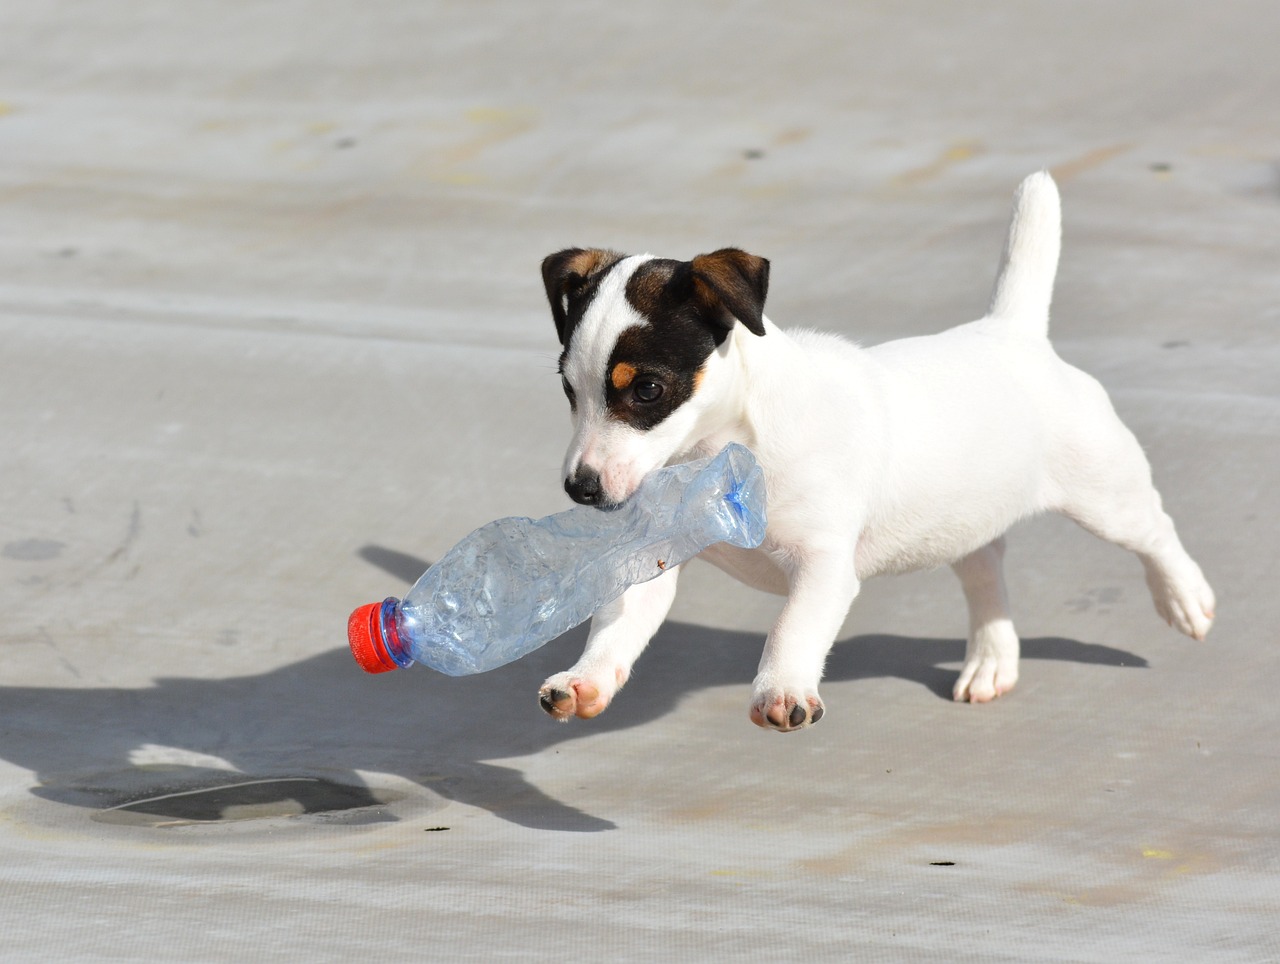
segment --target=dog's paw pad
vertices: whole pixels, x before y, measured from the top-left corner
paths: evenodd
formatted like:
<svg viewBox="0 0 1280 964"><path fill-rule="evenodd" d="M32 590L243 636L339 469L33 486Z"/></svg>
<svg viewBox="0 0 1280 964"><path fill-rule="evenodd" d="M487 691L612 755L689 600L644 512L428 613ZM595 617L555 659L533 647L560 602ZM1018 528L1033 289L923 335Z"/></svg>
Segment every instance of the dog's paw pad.
<svg viewBox="0 0 1280 964"><path fill-rule="evenodd" d="M565 721L572 717L587 719L596 716L607 708L616 688L606 688L584 677L561 674L546 680L539 692L539 703L544 710L555 719Z"/></svg>
<svg viewBox="0 0 1280 964"><path fill-rule="evenodd" d="M800 699L780 694L772 697L753 701L750 711L750 718L757 726L778 732L793 732L811 726L822 718L825 712L825 708L820 698L813 694Z"/></svg>

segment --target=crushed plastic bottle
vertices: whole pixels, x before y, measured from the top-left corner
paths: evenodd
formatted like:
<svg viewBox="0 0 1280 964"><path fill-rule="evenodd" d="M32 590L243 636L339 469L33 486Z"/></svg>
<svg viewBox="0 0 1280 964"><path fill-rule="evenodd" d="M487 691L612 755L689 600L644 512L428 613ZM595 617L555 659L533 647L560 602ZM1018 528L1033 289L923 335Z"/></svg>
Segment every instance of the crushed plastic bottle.
<svg viewBox="0 0 1280 964"><path fill-rule="evenodd" d="M751 549L762 543L766 527L764 474L749 449L732 442L715 457L662 468L647 475L634 495L619 507L607 510L580 506L538 520L516 517L499 519L474 531L427 570L401 602L393 597L357 608L349 618L348 637L354 657L367 672L378 673L421 663L453 677L487 671L522 657L582 622L632 585L650 580L720 541Z"/></svg>

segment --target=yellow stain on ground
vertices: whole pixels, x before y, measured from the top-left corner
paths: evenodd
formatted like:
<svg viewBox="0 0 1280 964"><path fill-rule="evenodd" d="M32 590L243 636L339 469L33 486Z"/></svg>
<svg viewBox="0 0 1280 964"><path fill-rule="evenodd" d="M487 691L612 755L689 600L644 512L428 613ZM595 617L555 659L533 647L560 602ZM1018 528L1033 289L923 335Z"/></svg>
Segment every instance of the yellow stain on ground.
<svg viewBox="0 0 1280 964"><path fill-rule="evenodd" d="M934 160L928 164L907 171L895 177L894 182L901 186L912 186L932 180L940 176L951 167L981 154L985 150L979 141L962 141L949 146Z"/></svg>
<svg viewBox="0 0 1280 964"><path fill-rule="evenodd" d="M1191 875L1201 875L1214 872L1221 868L1223 862L1211 854L1191 849L1172 850L1156 846L1142 846L1123 850L1119 864L1110 878L1080 892L1072 893L1049 887L1030 886L1024 889L1034 893L1041 893L1064 903L1077 906L1108 907L1131 905L1149 901L1154 893Z"/></svg>
<svg viewBox="0 0 1280 964"><path fill-rule="evenodd" d="M503 124L509 124L513 121L518 121L522 120L520 112L502 108L488 107L475 107L467 110L464 115L467 120L473 123L486 125Z"/></svg>
<svg viewBox="0 0 1280 964"><path fill-rule="evenodd" d="M512 109L497 107L479 106L465 110L463 117L470 129L460 141L442 149L435 150L417 166L430 180L459 187L486 183L486 175L472 167L486 150L536 127L538 113L529 109Z"/></svg>
<svg viewBox="0 0 1280 964"><path fill-rule="evenodd" d="M307 138L322 137L337 130L338 123L330 121L319 121L306 124L302 132L302 136L294 135L278 139L273 142L273 150L286 150L300 146Z"/></svg>
<svg viewBox="0 0 1280 964"><path fill-rule="evenodd" d="M0 117L13 113L15 109L12 104L5 101L0 101Z"/></svg>
<svg viewBox="0 0 1280 964"><path fill-rule="evenodd" d="M785 146L802 142L808 139L812 134L812 129L808 127L792 127L784 130L775 135L772 142L776 146Z"/></svg>
<svg viewBox="0 0 1280 964"><path fill-rule="evenodd" d="M481 174L462 171L438 173L431 178L440 183L462 187L479 185L485 183L486 178Z"/></svg>
<svg viewBox="0 0 1280 964"><path fill-rule="evenodd" d="M382 852L406 847L410 840L406 837L397 837L393 839L385 839L349 848L351 853L365 854Z"/></svg>
<svg viewBox="0 0 1280 964"><path fill-rule="evenodd" d="M326 137L339 129L338 123L330 121L317 121L305 125L300 133L277 139L271 143L271 151L277 155L287 155L302 149L308 152L304 158L293 165L296 171L312 170L320 166L324 158L316 152L316 139ZM203 130L217 130L221 122L214 121L202 126ZM230 126L230 122L226 122L224 126Z"/></svg>
<svg viewBox="0 0 1280 964"><path fill-rule="evenodd" d="M760 200L770 200L784 197L794 188L792 183L774 182L766 184L754 185L744 190L747 197Z"/></svg>
<svg viewBox="0 0 1280 964"><path fill-rule="evenodd" d="M1121 143L1097 148L1050 168L1050 173L1058 183L1063 183L1114 158L1132 150L1134 145L1130 143Z"/></svg>

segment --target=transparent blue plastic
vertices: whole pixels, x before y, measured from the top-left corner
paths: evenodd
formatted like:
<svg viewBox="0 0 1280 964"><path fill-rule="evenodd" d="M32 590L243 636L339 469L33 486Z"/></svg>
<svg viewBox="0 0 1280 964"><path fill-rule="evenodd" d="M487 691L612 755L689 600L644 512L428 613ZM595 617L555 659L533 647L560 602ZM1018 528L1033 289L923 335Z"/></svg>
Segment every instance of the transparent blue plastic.
<svg viewBox="0 0 1280 964"><path fill-rule="evenodd" d="M632 585L653 579L718 542L754 549L763 541L766 525L764 475L751 452L733 442L713 458L671 466L649 473L633 496L618 508L607 510L581 506L537 520L515 517L493 521L470 534L427 570L401 602L391 598L382 604L378 629L389 657L402 668L416 661L453 677L487 671L522 657L579 624Z"/></svg>

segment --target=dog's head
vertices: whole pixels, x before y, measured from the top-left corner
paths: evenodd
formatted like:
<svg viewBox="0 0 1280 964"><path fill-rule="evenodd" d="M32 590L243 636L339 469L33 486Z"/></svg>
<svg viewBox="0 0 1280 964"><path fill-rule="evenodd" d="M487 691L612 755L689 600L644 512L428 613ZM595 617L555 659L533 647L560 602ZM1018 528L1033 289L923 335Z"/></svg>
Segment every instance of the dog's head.
<svg viewBox="0 0 1280 964"><path fill-rule="evenodd" d="M629 258L607 250L573 248L548 256L541 265L544 281L561 346L560 373L572 414L575 432L564 463L565 489L576 502L604 507L625 501L649 472L690 449L717 427L725 402L716 374L730 352L736 323L757 337L766 333L763 311L769 276L769 261L736 249L724 249L683 262L644 255Z"/></svg>

